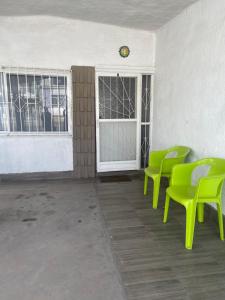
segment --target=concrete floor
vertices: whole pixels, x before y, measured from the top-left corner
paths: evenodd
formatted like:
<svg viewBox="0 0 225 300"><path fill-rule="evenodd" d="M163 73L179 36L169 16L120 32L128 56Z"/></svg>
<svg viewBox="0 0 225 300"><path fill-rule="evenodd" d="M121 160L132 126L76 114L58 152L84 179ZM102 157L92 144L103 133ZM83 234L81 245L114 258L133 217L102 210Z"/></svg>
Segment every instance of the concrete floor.
<svg viewBox="0 0 225 300"><path fill-rule="evenodd" d="M0 293L0 299L5 300L75 300L124 300L124 293L111 251L110 242L105 231L98 205L94 182L77 182L66 180L62 181L16 183L0 183Z"/></svg>

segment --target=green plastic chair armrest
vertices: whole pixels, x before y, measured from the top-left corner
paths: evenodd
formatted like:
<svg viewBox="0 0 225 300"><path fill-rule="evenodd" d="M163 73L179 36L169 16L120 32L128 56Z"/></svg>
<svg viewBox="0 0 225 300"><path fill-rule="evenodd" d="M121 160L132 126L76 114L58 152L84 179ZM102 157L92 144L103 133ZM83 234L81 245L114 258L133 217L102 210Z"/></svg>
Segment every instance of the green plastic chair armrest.
<svg viewBox="0 0 225 300"><path fill-rule="evenodd" d="M167 152L167 150L163 150L159 151L152 151L149 156L149 166L156 167L160 168L161 167L161 163L165 156L166 156Z"/></svg>

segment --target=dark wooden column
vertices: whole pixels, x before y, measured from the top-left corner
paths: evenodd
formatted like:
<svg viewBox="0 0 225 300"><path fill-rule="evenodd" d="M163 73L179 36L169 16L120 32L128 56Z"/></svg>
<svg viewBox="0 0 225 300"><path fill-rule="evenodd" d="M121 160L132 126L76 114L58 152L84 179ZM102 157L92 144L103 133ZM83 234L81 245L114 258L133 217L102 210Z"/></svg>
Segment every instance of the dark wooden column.
<svg viewBox="0 0 225 300"><path fill-rule="evenodd" d="M95 67L77 66L72 66L71 71L72 69L73 97L73 147L74 169L74 173L76 178L82 178L95 177L96 171L96 145L95 102Z"/></svg>

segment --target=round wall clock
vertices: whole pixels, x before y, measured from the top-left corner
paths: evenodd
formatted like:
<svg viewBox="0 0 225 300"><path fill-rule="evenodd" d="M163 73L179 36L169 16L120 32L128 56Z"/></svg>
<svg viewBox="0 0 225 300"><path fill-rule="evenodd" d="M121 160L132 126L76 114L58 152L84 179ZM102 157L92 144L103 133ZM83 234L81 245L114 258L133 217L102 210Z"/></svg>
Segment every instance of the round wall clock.
<svg viewBox="0 0 225 300"><path fill-rule="evenodd" d="M121 46L119 50L119 53L121 57L125 58L129 56L130 52L130 50L128 46Z"/></svg>

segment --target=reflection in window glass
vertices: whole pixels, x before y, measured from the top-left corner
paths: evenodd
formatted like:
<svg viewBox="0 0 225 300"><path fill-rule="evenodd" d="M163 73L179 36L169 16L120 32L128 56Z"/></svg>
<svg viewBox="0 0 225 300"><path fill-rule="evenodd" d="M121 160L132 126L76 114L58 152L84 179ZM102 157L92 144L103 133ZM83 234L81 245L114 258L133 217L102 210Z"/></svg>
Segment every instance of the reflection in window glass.
<svg viewBox="0 0 225 300"><path fill-rule="evenodd" d="M24 74L17 74L7 73L6 76L7 81L8 101L10 131L19 132L63 132L68 131L68 122L67 99L67 78L63 76L30 75Z"/></svg>

